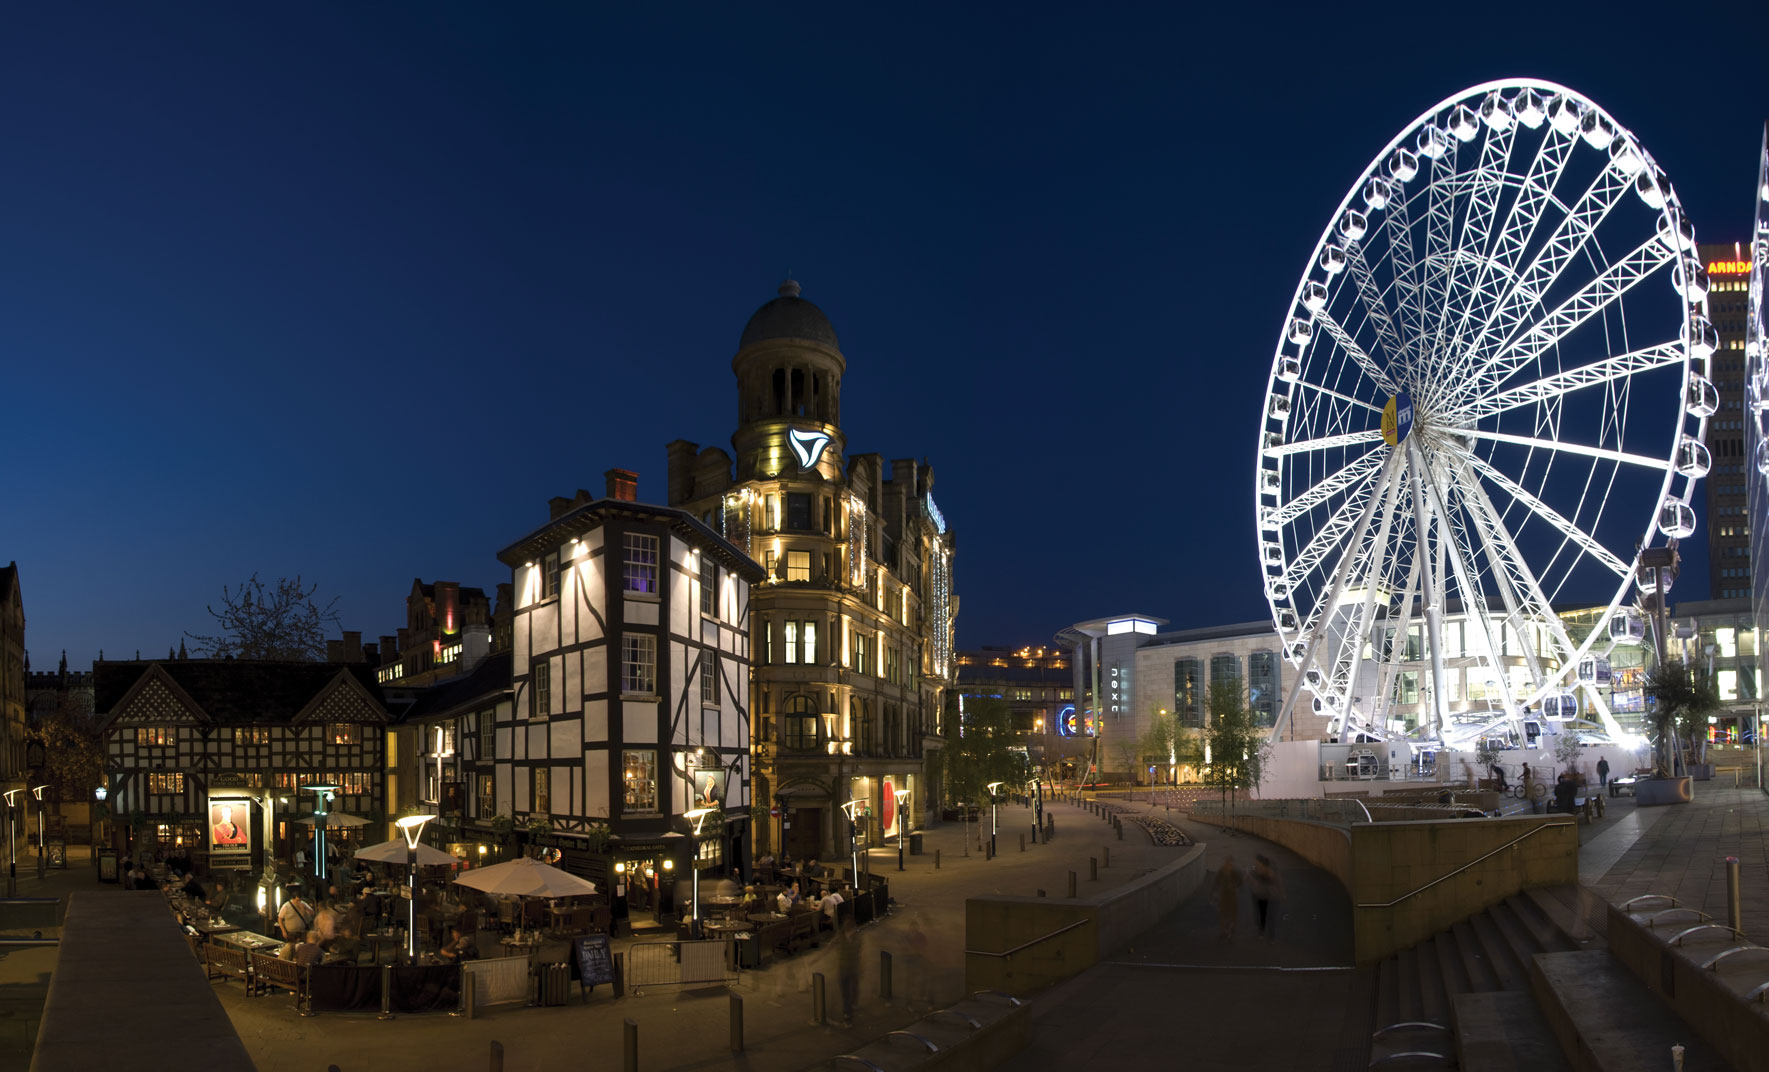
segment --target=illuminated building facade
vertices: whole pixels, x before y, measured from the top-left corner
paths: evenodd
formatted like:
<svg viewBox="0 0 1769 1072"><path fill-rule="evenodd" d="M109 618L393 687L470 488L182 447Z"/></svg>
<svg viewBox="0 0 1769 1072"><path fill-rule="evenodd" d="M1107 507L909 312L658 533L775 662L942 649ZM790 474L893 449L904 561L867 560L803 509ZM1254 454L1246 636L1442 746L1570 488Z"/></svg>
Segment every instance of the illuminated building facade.
<svg viewBox="0 0 1769 1072"><path fill-rule="evenodd" d="M511 653L505 651L486 656L476 664L462 664L459 674L419 691L391 734L388 795L391 807L400 813L423 813L438 817L425 831L425 837L471 859L478 858L477 846L496 844L493 818L511 814L509 782L505 780L500 797L495 759L498 726L513 727Z"/></svg>
<svg viewBox="0 0 1769 1072"><path fill-rule="evenodd" d="M1709 421L1707 443L1713 464L1705 482L1711 595L1715 600L1750 596L1752 565L1750 554L1751 519L1748 510L1747 477L1752 465L1747 449L1747 427L1753 415L1745 405L1746 365L1745 340L1748 312L1749 250L1739 244L1700 244L1697 250L1709 276L1708 308L1720 343L1708 363L1710 377L1718 390L1719 409Z"/></svg>
<svg viewBox="0 0 1769 1072"><path fill-rule="evenodd" d="M933 499L934 472L926 462L848 454L840 407L845 360L828 319L790 280L748 320L732 363L738 387L738 427L732 437L733 453L680 440L669 444L669 503L693 514L764 566L766 578L753 592L755 800L768 808L757 834L757 851L834 859L849 854L848 824L840 806L854 799L867 802L865 835L872 843L897 837L894 793L909 790L904 830L917 828L938 804L938 788L926 780L926 759L941 743L945 697L958 669L953 635L958 602L953 583L954 536Z"/></svg>
<svg viewBox="0 0 1769 1072"><path fill-rule="evenodd" d="M507 649L508 587L499 585L499 605L495 608L483 589L446 581L426 582L414 578L407 600L407 625L394 636L380 637L378 679L383 686L420 688L463 673L463 665L473 665L491 651ZM500 646L495 640L501 636L505 642ZM494 626L494 618L506 619Z"/></svg>
<svg viewBox="0 0 1769 1072"><path fill-rule="evenodd" d="M1669 647L1672 656L1683 660L1688 665L1707 669L1725 708L1708 718L1708 740L1719 742L1736 742L1754 729L1760 716L1759 701L1762 694L1762 669L1759 633L1752 615L1750 597L1744 596L1721 599L1675 603Z"/></svg>
<svg viewBox="0 0 1769 1072"><path fill-rule="evenodd" d="M957 653L957 689L967 712L976 701L999 702L1009 714L1014 729L1028 745L1033 763L1057 761L1082 752L1082 739L1059 734L1059 726L1072 723L1077 706L1067 650L1029 645L1016 649L986 646Z"/></svg>
<svg viewBox="0 0 1769 1072"><path fill-rule="evenodd" d="M511 818L532 847L558 851L561 866L613 892L616 917L657 918L674 912L674 875L686 879L697 864L703 871L746 873L750 846L750 710L751 592L762 571L750 558L685 511L630 501L636 489L615 470L606 496L552 499L550 521L498 553L514 573L510 703L493 711L489 751L495 773L490 806ZM474 732L484 741L483 721Z"/></svg>

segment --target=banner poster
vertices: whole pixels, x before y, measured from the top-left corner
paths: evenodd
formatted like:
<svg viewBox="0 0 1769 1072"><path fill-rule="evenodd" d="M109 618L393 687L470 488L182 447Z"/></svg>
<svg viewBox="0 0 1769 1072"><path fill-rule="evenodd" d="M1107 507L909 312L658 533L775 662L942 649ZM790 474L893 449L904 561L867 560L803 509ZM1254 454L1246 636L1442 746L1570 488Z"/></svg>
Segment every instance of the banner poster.
<svg viewBox="0 0 1769 1072"><path fill-rule="evenodd" d="M250 798L237 796L210 796L209 801L209 848L212 863L245 862L251 853Z"/></svg>
<svg viewBox="0 0 1769 1072"><path fill-rule="evenodd" d="M723 808L729 771L721 766L690 766L687 771L692 783L690 808Z"/></svg>

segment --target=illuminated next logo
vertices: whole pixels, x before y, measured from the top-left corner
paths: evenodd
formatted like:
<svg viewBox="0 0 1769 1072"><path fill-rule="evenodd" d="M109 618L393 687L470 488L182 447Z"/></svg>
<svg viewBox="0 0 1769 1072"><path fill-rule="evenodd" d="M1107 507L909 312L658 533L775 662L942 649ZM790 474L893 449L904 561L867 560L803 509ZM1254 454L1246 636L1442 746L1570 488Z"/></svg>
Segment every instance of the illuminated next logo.
<svg viewBox="0 0 1769 1072"><path fill-rule="evenodd" d="M788 431L789 441L802 469L810 469L816 464L831 438L828 434L820 432L809 432L793 428Z"/></svg>

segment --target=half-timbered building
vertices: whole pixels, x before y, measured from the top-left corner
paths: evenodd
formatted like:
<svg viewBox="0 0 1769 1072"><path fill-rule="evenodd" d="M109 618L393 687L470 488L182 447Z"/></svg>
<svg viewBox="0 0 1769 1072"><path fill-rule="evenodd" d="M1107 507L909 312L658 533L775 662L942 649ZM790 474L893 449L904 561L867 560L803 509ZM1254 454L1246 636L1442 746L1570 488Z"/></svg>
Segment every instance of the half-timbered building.
<svg viewBox="0 0 1769 1072"><path fill-rule="evenodd" d="M763 576L759 565L686 512L632 501L636 476L619 470L610 472L608 498L553 499L551 521L499 553L514 574L513 693L509 717L495 726L496 799L535 844L560 850L563 866L612 889L616 914L661 915L674 911L672 888L696 864L705 872L747 873L749 848L750 587Z"/></svg>
<svg viewBox="0 0 1769 1072"><path fill-rule="evenodd" d="M162 852L181 846L215 866L263 868L268 855L288 859L307 831L297 823L313 812L314 796L301 787L329 783L340 788L330 808L384 823L385 737L389 717L371 665L355 664L190 660L162 662L98 662L94 668L95 708L101 713L108 790L119 818L119 838L135 837L135 851ZM219 839L213 829L222 822L219 800L231 809L226 821L246 828L246 840Z"/></svg>
<svg viewBox="0 0 1769 1072"><path fill-rule="evenodd" d="M478 859L477 846L493 846L499 839L493 820L510 812L508 789L500 799L496 786L495 745L498 724L511 724L511 657L508 651L488 655L459 675L439 682L419 694L393 732L395 744L389 793L394 809L438 816L424 831L425 839Z"/></svg>

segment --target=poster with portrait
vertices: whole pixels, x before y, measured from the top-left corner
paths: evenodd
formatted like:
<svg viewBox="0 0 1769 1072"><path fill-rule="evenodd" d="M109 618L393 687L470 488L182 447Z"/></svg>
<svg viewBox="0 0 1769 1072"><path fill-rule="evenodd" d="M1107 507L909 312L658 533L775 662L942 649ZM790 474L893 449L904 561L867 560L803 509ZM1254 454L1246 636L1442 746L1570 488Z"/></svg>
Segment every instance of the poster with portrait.
<svg viewBox="0 0 1769 1072"><path fill-rule="evenodd" d="M209 828L209 849L212 861L218 863L230 861L242 862L249 858L251 849L250 816L250 798L231 796L227 797L211 796L209 800L208 824Z"/></svg>
<svg viewBox="0 0 1769 1072"><path fill-rule="evenodd" d="M729 771L721 766L690 766L687 770L691 783L689 809L706 808L723 809Z"/></svg>

